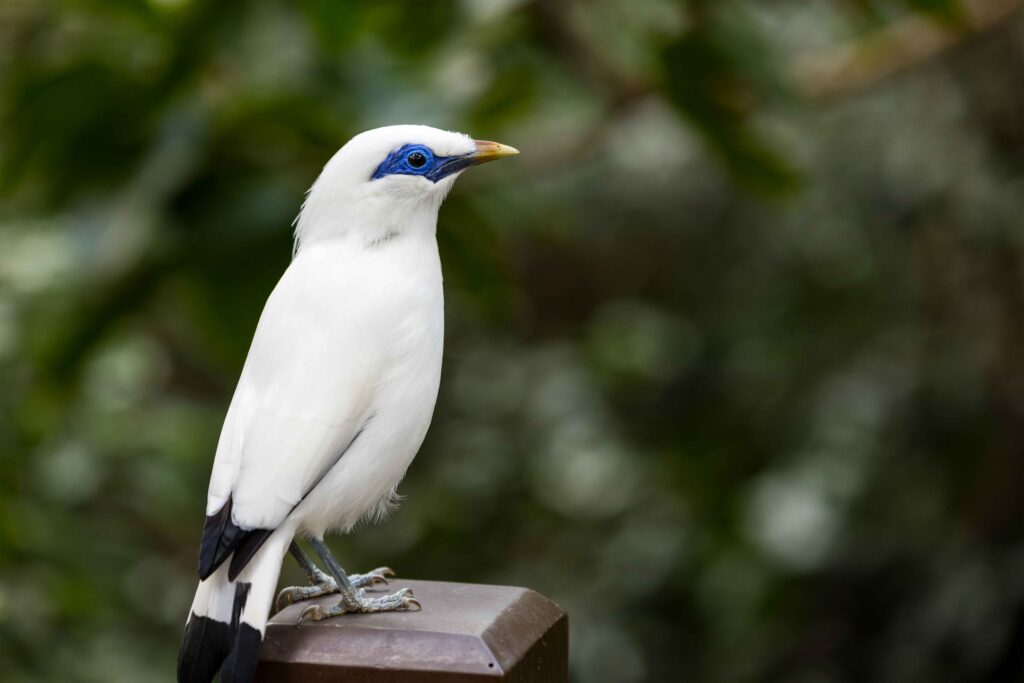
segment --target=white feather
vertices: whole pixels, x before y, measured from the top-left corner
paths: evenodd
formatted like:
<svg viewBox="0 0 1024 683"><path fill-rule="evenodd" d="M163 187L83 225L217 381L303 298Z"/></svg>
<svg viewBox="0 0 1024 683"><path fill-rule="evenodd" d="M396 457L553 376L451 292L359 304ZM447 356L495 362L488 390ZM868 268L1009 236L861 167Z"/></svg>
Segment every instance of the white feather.
<svg viewBox="0 0 1024 683"><path fill-rule="evenodd" d="M191 613L229 624L236 608L241 607L241 621L263 633L284 553L296 532L320 538L330 528L348 529L365 516L380 516L398 499L395 490L421 444L430 423L439 386L443 341L443 299L441 269L435 236L438 210L459 172L435 182L418 175L393 174L373 180L374 171L390 153L408 143L427 145L437 157L471 154L477 147L468 136L421 126L395 126L357 135L330 160L308 194L295 225L295 256L265 305L218 442L208 494L207 515L218 513L230 498L232 522L242 528L275 530L232 583L226 562L198 586ZM197 622L196 639L185 636L178 676L206 675L212 648L236 647L208 641L205 622Z"/></svg>
<svg viewBox="0 0 1024 683"><path fill-rule="evenodd" d="M232 495L234 523L246 528L275 528L288 518L300 532L321 536L327 528L349 528L394 491L425 436L437 395L443 343L443 300L441 272L435 237L438 207L454 181L454 175L435 183L417 176L396 176L369 183L372 172L390 151L410 142L427 144L440 156L466 154L474 148L470 137L420 126L400 126L370 131L354 138L329 162L311 190L296 223L296 255L267 302L222 431L210 483L207 514L214 514Z"/></svg>

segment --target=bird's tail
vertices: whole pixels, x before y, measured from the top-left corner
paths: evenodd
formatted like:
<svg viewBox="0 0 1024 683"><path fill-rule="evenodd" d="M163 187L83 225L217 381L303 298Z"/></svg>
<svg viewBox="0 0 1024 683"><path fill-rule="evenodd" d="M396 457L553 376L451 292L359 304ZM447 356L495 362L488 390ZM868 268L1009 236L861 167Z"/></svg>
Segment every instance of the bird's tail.
<svg viewBox="0 0 1024 683"><path fill-rule="evenodd" d="M210 683L219 670L221 683L248 683L254 675L263 636L284 553L291 539L283 529L271 536L234 581L228 579L229 565L225 563L198 586L179 652L177 673L179 683Z"/></svg>

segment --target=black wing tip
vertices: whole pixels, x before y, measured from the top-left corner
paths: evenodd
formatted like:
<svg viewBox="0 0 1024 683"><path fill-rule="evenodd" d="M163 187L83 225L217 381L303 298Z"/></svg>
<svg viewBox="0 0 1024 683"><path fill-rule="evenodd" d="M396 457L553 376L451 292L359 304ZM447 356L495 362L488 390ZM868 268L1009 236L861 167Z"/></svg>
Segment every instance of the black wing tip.
<svg viewBox="0 0 1024 683"><path fill-rule="evenodd" d="M200 580L206 580L224 561L230 554L232 547L224 547L233 540L239 530L231 518L233 500L231 496L215 514L206 516L201 537L198 570Z"/></svg>
<svg viewBox="0 0 1024 683"><path fill-rule="evenodd" d="M201 539L198 568L199 580L206 580L234 553L229 570L229 580L233 581L244 568L274 530L262 529L245 529L235 524L232 518L233 498L229 496L225 504L214 514L206 517Z"/></svg>
<svg viewBox="0 0 1024 683"><path fill-rule="evenodd" d="M234 581L256 553L271 535L274 530L260 529L254 529L244 533L234 549L234 553L229 566L228 577L230 581Z"/></svg>

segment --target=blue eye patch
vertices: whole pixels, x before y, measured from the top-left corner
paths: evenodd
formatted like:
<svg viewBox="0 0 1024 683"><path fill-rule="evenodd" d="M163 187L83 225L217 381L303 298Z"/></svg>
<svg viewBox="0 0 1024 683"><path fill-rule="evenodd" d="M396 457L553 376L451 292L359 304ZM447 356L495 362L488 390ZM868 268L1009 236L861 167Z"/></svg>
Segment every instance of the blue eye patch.
<svg viewBox="0 0 1024 683"><path fill-rule="evenodd" d="M472 154L447 157L436 156L427 146L415 144L406 144L389 154L377 168L371 178L377 179L396 174L422 176L435 183L447 176L467 168L473 164Z"/></svg>

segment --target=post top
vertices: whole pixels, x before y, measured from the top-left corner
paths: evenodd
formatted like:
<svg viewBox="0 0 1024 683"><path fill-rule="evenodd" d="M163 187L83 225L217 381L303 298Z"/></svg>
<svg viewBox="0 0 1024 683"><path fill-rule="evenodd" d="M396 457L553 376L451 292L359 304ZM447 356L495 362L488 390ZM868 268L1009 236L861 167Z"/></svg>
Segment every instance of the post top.
<svg viewBox="0 0 1024 683"><path fill-rule="evenodd" d="M397 579L387 590L409 586L423 605L423 610L367 614L351 614L316 622L297 623L299 615L311 603L333 604L339 597L332 595L292 605L275 615L267 625L256 681L304 680L315 675L315 680L380 681L432 680L432 674L444 680L461 681L529 680L544 681L565 681L567 676L567 615L558 605L528 588ZM556 675L536 677L550 670Z"/></svg>

